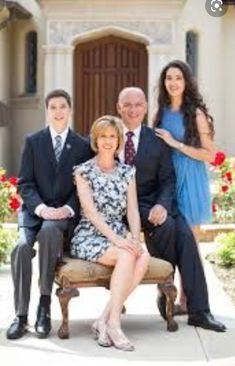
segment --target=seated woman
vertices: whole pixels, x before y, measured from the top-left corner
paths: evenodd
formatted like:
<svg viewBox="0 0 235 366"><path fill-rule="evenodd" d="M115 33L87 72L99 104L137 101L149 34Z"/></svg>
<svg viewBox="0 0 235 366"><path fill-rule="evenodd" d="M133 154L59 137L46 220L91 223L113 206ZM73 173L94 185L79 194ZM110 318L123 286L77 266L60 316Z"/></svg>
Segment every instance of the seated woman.
<svg viewBox="0 0 235 366"><path fill-rule="evenodd" d="M123 305L129 295L141 281L148 267L149 255L146 248L140 241L140 219L138 209L135 176L135 167L119 163L115 158L122 148L123 142L123 134L122 123L118 118L106 115L96 120L91 129L91 146L96 153L95 157L84 163L75 167L75 176L78 193L82 209L82 217L75 231L71 246L71 253L73 257L96 262L105 265L114 267L110 282L110 298L103 312L93 325L92 330L96 334L99 345L108 347L112 345L119 349L130 351L134 350L134 346L122 332L120 318ZM128 226L124 223L127 216Z"/></svg>

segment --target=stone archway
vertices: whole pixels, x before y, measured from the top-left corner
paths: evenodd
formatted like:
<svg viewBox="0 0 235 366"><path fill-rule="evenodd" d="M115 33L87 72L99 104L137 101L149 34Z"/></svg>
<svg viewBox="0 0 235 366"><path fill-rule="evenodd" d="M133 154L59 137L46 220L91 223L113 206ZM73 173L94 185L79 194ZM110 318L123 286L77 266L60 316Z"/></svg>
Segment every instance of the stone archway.
<svg viewBox="0 0 235 366"><path fill-rule="evenodd" d="M106 114L116 114L116 103L118 94L123 87L130 86L136 86L141 87L147 95L148 85L147 86L148 74L148 58L146 45L132 40L128 40L115 35L110 35L78 44L75 48L74 57L74 130L84 135L87 135L94 120L100 116Z"/></svg>

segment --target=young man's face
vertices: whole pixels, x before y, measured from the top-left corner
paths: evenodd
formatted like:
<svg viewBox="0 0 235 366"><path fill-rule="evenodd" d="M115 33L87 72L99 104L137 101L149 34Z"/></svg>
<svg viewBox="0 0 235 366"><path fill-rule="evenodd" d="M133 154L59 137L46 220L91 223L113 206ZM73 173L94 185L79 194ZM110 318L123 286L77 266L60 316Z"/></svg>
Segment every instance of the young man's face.
<svg viewBox="0 0 235 366"><path fill-rule="evenodd" d="M124 124L126 125L128 129L133 130L139 126L140 126L142 122L147 111L147 104L145 96L141 91L137 90L133 90L125 93L121 97L118 102L117 107L118 112L120 115L122 119Z"/></svg>
<svg viewBox="0 0 235 366"><path fill-rule="evenodd" d="M69 120L71 113L71 109L67 101L64 97L54 97L49 100L47 110L47 122L58 132L60 132L67 128L69 121Z"/></svg>

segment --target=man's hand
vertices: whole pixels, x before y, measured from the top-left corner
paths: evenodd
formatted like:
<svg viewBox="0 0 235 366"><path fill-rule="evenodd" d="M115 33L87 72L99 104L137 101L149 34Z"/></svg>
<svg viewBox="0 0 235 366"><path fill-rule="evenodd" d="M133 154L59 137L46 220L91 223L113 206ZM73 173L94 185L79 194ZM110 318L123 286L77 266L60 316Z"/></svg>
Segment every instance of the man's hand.
<svg viewBox="0 0 235 366"><path fill-rule="evenodd" d="M69 218L71 215L70 210L65 206L57 208L49 207L47 207L43 208L41 212L41 217L45 220L61 220Z"/></svg>
<svg viewBox="0 0 235 366"><path fill-rule="evenodd" d="M70 217L71 217L71 213L69 209L65 206L55 209L57 210L57 219L59 220L66 219Z"/></svg>
<svg viewBox="0 0 235 366"><path fill-rule="evenodd" d="M58 209L51 207L46 207L42 209L40 215L44 220L54 220L58 219L56 217L56 210Z"/></svg>
<svg viewBox="0 0 235 366"><path fill-rule="evenodd" d="M167 217L167 211L162 205L156 204L155 207L154 205L150 211L148 219L150 223L151 223L156 226L159 225L161 225L166 221Z"/></svg>

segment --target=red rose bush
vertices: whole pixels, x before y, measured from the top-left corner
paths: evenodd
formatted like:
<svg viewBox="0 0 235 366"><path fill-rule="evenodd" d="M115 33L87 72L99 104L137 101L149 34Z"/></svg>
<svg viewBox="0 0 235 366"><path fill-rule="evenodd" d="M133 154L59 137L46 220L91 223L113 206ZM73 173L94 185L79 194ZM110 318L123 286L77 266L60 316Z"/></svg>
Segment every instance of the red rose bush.
<svg viewBox="0 0 235 366"><path fill-rule="evenodd" d="M212 207L214 222L221 223L230 223L235 222L235 158L230 158L226 157L225 153L221 151L216 153L214 162L211 163L212 168L211 169L214 176L214 182L212 196Z"/></svg>
<svg viewBox="0 0 235 366"><path fill-rule="evenodd" d="M20 197L17 193L17 178L15 177L6 178L6 171L2 168L0 166L0 225L9 217L20 207L21 203Z"/></svg>

